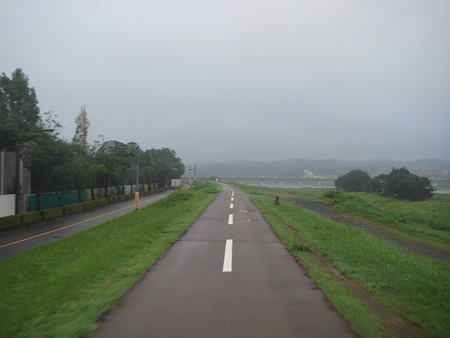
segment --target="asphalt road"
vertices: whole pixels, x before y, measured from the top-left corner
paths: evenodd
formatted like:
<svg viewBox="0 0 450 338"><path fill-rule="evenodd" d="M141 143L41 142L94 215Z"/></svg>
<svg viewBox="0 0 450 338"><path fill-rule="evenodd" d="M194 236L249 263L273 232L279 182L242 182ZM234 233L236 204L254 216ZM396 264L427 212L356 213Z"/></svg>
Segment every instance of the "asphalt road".
<svg viewBox="0 0 450 338"><path fill-rule="evenodd" d="M225 185L224 190L184 235L121 300L116 309L112 310L103 317L99 329L91 336L96 337L330 337L355 337L343 317L338 314L282 245L245 194L237 190L233 191Z"/></svg>
<svg viewBox="0 0 450 338"><path fill-rule="evenodd" d="M134 200L116 203L100 208L88 210L82 212L39 222L34 224L10 229L0 232L0 260L13 256L42 245L50 243L59 239L64 238L76 233L96 226L103 223L108 220L113 219L130 212L135 209L135 205ZM166 197L171 191L142 197L140 201L140 206L143 207Z"/></svg>

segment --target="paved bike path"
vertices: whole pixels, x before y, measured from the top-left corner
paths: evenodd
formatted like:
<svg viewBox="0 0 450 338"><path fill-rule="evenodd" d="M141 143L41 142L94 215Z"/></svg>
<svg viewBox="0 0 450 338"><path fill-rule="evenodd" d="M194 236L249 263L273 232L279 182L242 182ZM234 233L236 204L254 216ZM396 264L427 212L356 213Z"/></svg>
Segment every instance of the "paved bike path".
<svg viewBox="0 0 450 338"><path fill-rule="evenodd" d="M117 307L102 318L100 328L91 336L96 337L355 337L344 318L333 309L320 291L278 240L260 214L245 194L224 185L224 190L182 237L121 300Z"/></svg>

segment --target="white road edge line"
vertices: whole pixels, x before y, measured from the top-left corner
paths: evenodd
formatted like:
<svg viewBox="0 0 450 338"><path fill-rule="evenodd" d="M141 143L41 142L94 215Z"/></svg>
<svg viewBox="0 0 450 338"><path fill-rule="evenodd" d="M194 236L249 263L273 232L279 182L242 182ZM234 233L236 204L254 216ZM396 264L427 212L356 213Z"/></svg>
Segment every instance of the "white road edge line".
<svg viewBox="0 0 450 338"><path fill-rule="evenodd" d="M226 241L224 258L223 267L223 272L232 272L232 256L233 244L233 240L231 239L227 239Z"/></svg>
<svg viewBox="0 0 450 338"><path fill-rule="evenodd" d="M232 225L233 223L233 214L229 214L228 223L228 225Z"/></svg>

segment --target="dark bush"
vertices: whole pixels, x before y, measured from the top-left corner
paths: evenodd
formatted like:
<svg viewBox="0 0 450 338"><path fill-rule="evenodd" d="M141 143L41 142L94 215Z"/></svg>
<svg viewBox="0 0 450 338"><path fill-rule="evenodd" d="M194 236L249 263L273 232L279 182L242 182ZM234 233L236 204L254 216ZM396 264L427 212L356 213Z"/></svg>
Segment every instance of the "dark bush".
<svg viewBox="0 0 450 338"><path fill-rule="evenodd" d="M420 177L416 175L410 174L402 179L397 185L396 190L396 197L403 199L407 199L415 201L424 199L432 197L433 193L433 189L431 183L429 179L425 177Z"/></svg>
<svg viewBox="0 0 450 338"><path fill-rule="evenodd" d="M367 172L357 169L358 170L353 170L335 180L335 185L337 188L352 192L371 192L373 184L371 178Z"/></svg>
<svg viewBox="0 0 450 338"><path fill-rule="evenodd" d="M346 174L338 178L335 182L337 188L352 192L377 192L384 196L416 201L420 200L424 200L431 197L434 191L429 178L420 176L410 173L408 169L404 167L397 169L393 168L390 174L382 174L372 178L365 172L361 170L353 170Z"/></svg>
<svg viewBox="0 0 450 338"><path fill-rule="evenodd" d="M389 175L384 174L377 176L374 180L374 190L378 192L384 196L411 200L415 201L429 199L433 194L434 188L432 187L430 179L426 177L422 177L411 173L404 167L396 170L394 167Z"/></svg>

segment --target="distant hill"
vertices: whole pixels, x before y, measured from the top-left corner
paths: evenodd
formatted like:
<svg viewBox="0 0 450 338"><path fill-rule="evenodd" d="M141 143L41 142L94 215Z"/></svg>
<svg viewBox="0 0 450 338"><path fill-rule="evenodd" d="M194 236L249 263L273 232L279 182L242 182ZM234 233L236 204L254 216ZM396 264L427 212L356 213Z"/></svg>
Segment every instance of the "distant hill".
<svg viewBox="0 0 450 338"><path fill-rule="evenodd" d="M438 179L450 179L450 162L442 160L429 159L409 161L389 160L384 160L353 161L328 159L320 160L294 159L265 162L257 161L238 161L215 163L197 163L197 176L202 177L216 176L221 177L294 177L299 178L307 175L335 177L342 175L353 169L360 169L366 171L372 176L390 172L392 168L396 168L405 167L412 172L418 175ZM193 167L193 165L188 164L188 167Z"/></svg>

